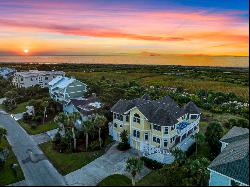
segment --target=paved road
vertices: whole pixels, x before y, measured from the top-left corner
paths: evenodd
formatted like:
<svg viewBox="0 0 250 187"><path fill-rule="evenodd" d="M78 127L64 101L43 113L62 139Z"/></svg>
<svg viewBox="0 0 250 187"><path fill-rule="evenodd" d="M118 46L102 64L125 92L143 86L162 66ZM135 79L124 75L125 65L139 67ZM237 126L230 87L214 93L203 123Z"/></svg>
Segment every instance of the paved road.
<svg viewBox="0 0 250 187"><path fill-rule="evenodd" d="M65 185L64 177L61 176L49 161L48 161L32 138L22 129L16 121L7 114L0 111L0 125L7 129L8 133L7 137L9 142L12 146L14 152L24 173L25 179L25 183L28 185L38 185L42 186L57 185Z"/></svg>
<svg viewBox="0 0 250 187"><path fill-rule="evenodd" d="M75 186L95 186L101 181L105 178L110 175L117 174L121 174L129 176L127 172L125 171L126 163L127 159L132 156L138 156L138 152L133 149L123 152L116 149L117 144L115 144L103 155L82 168L66 175L65 178L67 182L68 185ZM148 174L150 170L144 167L141 173L141 175L137 178L139 179Z"/></svg>

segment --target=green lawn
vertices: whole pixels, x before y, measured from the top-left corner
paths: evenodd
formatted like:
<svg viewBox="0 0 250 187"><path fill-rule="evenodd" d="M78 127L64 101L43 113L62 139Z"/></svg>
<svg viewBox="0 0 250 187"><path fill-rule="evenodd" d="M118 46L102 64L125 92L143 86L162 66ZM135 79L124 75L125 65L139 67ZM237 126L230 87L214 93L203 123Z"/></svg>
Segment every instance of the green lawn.
<svg viewBox="0 0 250 187"><path fill-rule="evenodd" d="M22 120L19 120L18 122L22 127L23 128L25 129L27 133L32 135L37 134L48 131L53 129L58 128L58 124L56 124L53 120L44 124L44 125L41 124L36 127L37 128L32 128L31 125L30 125L26 123Z"/></svg>
<svg viewBox="0 0 250 187"><path fill-rule="evenodd" d="M47 142L39 145L44 153L52 163L62 175L65 175L82 167L86 165L102 155L104 152L104 148L98 151L88 152L68 153L60 153L56 151L52 148L52 142ZM107 141L111 141L108 139L107 137ZM106 146L108 144L107 142Z"/></svg>
<svg viewBox="0 0 250 187"><path fill-rule="evenodd" d="M164 186L164 185L161 180L162 176L159 175L158 170L152 170L148 175L144 176L141 180L136 183L137 186Z"/></svg>
<svg viewBox="0 0 250 187"><path fill-rule="evenodd" d="M17 104L17 107L11 111L10 112L14 114L19 113L26 112L27 111L26 106L28 106L28 102L22 102L24 103Z"/></svg>
<svg viewBox="0 0 250 187"><path fill-rule="evenodd" d="M118 174L114 174L114 175L109 176L101 181L97 186L131 186L131 179L130 179L126 176Z"/></svg>
<svg viewBox="0 0 250 187"><path fill-rule="evenodd" d="M3 110L5 109L4 105L0 104L0 109L4 109Z"/></svg>
<svg viewBox="0 0 250 187"><path fill-rule="evenodd" d="M5 185L6 185L20 181L24 179L23 173L19 165L17 168L17 176L15 176L15 174L11 167L12 164L14 163L18 164L18 162L12 150L11 151L11 147L8 143L7 140L3 139L0 145L0 147L8 147L10 153L6 162L3 167L4 168L0 168L0 186Z"/></svg>

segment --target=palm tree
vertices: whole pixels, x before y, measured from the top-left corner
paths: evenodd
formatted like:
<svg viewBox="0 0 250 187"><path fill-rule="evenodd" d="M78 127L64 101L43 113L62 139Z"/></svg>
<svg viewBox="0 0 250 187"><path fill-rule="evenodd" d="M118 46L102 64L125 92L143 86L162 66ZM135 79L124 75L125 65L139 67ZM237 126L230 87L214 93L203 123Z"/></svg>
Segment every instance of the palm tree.
<svg viewBox="0 0 250 187"><path fill-rule="evenodd" d="M204 135L200 133L197 133L191 136L193 137L191 138L195 139L196 149L196 156L197 158L198 146L198 145L204 142L205 140L205 136Z"/></svg>
<svg viewBox="0 0 250 187"><path fill-rule="evenodd" d="M180 149L178 148L176 148L171 151L172 155L176 158L175 159L181 163L182 163L186 161L186 156L185 152L184 152Z"/></svg>
<svg viewBox="0 0 250 187"><path fill-rule="evenodd" d="M224 132L223 128L221 124L217 122L212 122L208 124L205 134L205 139L209 146L211 156L215 158L220 152L220 149L221 145L220 141L219 141L221 137L222 137Z"/></svg>
<svg viewBox="0 0 250 187"><path fill-rule="evenodd" d="M1 144L1 139L5 136L7 135L7 130L5 128L1 128L0 126L0 142Z"/></svg>
<svg viewBox="0 0 250 187"><path fill-rule="evenodd" d="M128 159L126 163L126 171L127 171L131 174L132 184L134 187L135 185L135 179L136 175L138 175L141 171L143 167L143 163L144 164L142 160L138 157L132 157Z"/></svg>
<svg viewBox="0 0 250 187"><path fill-rule="evenodd" d="M100 147L101 149L102 142L101 135L101 131L102 127L104 127L107 121L107 120L105 116L97 115L96 116L94 120L94 124L96 128L97 126L98 130L99 140Z"/></svg>
<svg viewBox="0 0 250 187"><path fill-rule="evenodd" d="M89 133L93 131L94 127L94 122L92 118L88 119L88 120L83 122L82 126L85 133L86 141L86 152L88 148L88 145Z"/></svg>
<svg viewBox="0 0 250 187"><path fill-rule="evenodd" d="M42 107L44 108L43 117L43 125L44 123L45 117L47 108L49 105L49 101L45 100L42 102Z"/></svg>
<svg viewBox="0 0 250 187"><path fill-rule="evenodd" d="M191 176L194 176L195 184L199 186L203 186L208 184L205 183L207 183L209 175L209 170L208 172L207 168L210 162L207 158L203 157L195 160L191 160L188 165L189 167L190 172Z"/></svg>
<svg viewBox="0 0 250 187"><path fill-rule="evenodd" d="M8 98L11 104L12 106L13 104L14 103L15 108L16 106L16 99L18 96L18 94L16 90L12 90L10 91L9 91L5 93L5 97Z"/></svg>
<svg viewBox="0 0 250 187"><path fill-rule="evenodd" d="M76 150L76 140L75 129L75 125L76 121L80 118L80 114L76 112L73 113L68 116L69 122L69 123L68 127L71 128L73 138L74 142L74 150Z"/></svg>
<svg viewBox="0 0 250 187"><path fill-rule="evenodd" d="M67 122L67 116L63 113L62 112L60 113L56 116L54 120L55 122L56 123L57 123L59 127L59 131L62 130L66 131L65 130L65 127L64 126Z"/></svg>

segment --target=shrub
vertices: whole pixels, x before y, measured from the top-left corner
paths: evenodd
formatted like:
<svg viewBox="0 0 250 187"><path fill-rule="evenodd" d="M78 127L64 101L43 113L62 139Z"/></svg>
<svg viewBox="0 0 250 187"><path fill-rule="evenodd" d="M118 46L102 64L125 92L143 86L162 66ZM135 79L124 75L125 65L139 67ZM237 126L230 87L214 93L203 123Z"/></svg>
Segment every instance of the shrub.
<svg viewBox="0 0 250 187"><path fill-rule="evenodd" d="M95 151L100 149L100 147L99 140L94 140L96 141L92 141L89 145L88 149L91 151Z"/></svg>
<svg viewBox="0 0 250 187"><path fill-rule="evenodd" d="M58 132L57 132L54 137L53 140L54 145L57 145L61 143L61 138L62 140L61 134Z"/></svg>
<svg viewBox="0 0 250 187"><path fill-rule="evenodd" d="M23 114L23 120L27 122L30 122L32 120L32 116L30 115L26 112Z"/></svg>
<svg viewBox="0 0 250 187"><path fill-rule="evenodd" d="M196 144L195 143L191 145L186 152L186 156L188 157L194 154L196 150Z"/></svg>
<svg viewBox="0 0 250 187"><path fill-rule="evenodd" d="M9 150L6 148L1 148L0 151L0 168L3 167L3 166L6 161L9 154Z"/></svg>
<svg viewBox="0 0 250 187"><path fill-rule="evenodd" d="M36 129L37 128L37 124L33 123L30 124L31 128L32 129Z"/></svg>
<svg viewBox="0 0 250 187"><path fill-rule="evenodd" d="M141 157L141 161L142 159L144 161L144 165L148 168L154 170L160 169L165 165L155 160L150 159L146 157Z"/></svg>
<svg viewBox="0 0 250 187"><path fill-rule="evenodd" d="M128 134L126 130L123 130L120 135L121 139L121 141L118 145L118 147L117 145L118 150L123 151L127 150L131 147L130 146L128 142Z"/></svg>
<svg viewBox="0 0 250 187"><path fill-rule="evenodd" d="M126 151L126 150L130 149L130 145L129 144L125 144L121 142L120 142L117 147L118 150L122 151Z"/></svg>

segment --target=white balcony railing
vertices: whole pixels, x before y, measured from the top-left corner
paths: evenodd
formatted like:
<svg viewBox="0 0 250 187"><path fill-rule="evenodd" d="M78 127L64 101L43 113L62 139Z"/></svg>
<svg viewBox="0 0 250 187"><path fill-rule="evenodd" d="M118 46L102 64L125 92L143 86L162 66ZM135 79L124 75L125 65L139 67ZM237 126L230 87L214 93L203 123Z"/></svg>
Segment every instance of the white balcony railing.
<svg viewBox="0 0 250 187"><path fill-rule="evenodd" d="M161 153L162 154L167 155L171 154L170 151L157 147L154 147L147 144L144 144L143 149L143 156L147 156L151 154L157 153Z"/></svg>

